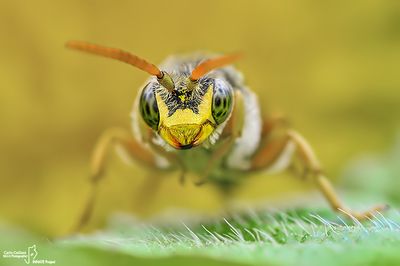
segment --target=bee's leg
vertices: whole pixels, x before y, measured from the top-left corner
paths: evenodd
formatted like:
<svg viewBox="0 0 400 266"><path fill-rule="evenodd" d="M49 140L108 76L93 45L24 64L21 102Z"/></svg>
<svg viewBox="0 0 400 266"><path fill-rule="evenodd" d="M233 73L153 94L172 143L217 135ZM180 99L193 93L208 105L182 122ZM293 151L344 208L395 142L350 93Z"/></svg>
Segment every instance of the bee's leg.
<svg viewBox="0 0 400 266"><path fill-rule="evenodd" d="M135 140L127 130L117 128L113 128L104 132L98 141L96 145L92 156L90 172L91 190L89 197L83 212L76 226L74 231L78 231L87 223L90 218L93 208L97 192L98 183L104 176L104 172L108 155L111 149L117 147L121 149L125 157L141 163L142 165L150 167L156 167L156 159L154 153Z"/></svg>
<svg viewBox="0 0 400 266"><path fill-rule="evenodd" d="M319 189L327 200L332 208L336 211L341 212L360 220L370 218L374 212L383 210L387 207L384 205L377 205L366 211L362 212L356 212L351 210L344 205L335 191L330 181L323 174L319 163L311 147L305 139L300 134L290 129L285 136L279 139L274 140L265 143L263 147L253 156L251 164L251 170L263 170L278 171L285 170L282 168L288 168L293 162L296 155L312 177Z"/></svg>
<svg viewBox="0 0 400 266"><path fill-rule="evenodd" d="M274 130L278 128L288 128L286 127L290 124L286 116L281 113L273 113L273 114L263 120L262 125L262 133L261 131L262 138L266 137Z"/></svg>
<svg viewBox="0 0 400 266"><path fill-rule="evenodd" d="M244 106L243 97L240 91L235 91L235 103L232 112L231 116L222 133L220 137L221 140L219 146L214 149L212 154L209 159L204 174L199 181L194 184L198 185L202 185L207 182L207 178L212 172L215 168L218 163L230 150L235 142L236 138L240 137L244 119Z"/></svg>
<svg viewBox="0 0 400 266"><path fill-rule="evenodd" d="M175 168L179 169L180 172L179 177L179 181L181 185L184 185L185 180L185 176L187 172L187 170L184 164L180 158L173 153L167 151L160 146L157 145L151 142L149 142L150 147L158 154L167 159L170 164Z"/></svg>

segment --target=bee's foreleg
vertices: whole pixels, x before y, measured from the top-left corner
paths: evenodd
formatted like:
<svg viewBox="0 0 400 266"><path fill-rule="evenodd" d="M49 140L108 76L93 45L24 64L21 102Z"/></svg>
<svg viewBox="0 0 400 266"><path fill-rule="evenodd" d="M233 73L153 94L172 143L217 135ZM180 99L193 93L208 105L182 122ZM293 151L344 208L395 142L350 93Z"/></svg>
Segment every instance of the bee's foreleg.
<svg viewBox="0 0 400 266"><path fill-rule="evenodd" d="M251 163L251 170L258 170L281 171L291 166L295 158L297 157L315 182L317 186L329 203L332 208L336 211L341 212L360 220L370 218L376 211L380 211L386 208L386 205L377 205L364 212L356 212L351 210L344 205L335 191L330 181L324 175L321 170L320 164L314 152L308 142L297 132L293 130L288 130L284 137L283 137L264 143L264 146L259 149L253 157Z"/></svg>
<svg viewBox="0 0 400 266"><path fill-rule="evenodd" d="M125 156L146 166L151 167L156 167L156 159L154 153L138 142L133 138L129 132L123 129L113 128L104 132L96 144L92 157L90 171L91 191L89 197L82 214L74 230L74 231L78 231L87 223L90 218L93 208L97 192L98 183L104 176L104 172L108 155L111 149L117 147L121 149Z"/></svg>
<svg viewBox="0 0 400 266"><path fill-rule="evenodd" d="M187 171L186 167L181 159L173 153L167 151L160 146L153 143L152 141L148 142L150 146L155 152L163 157L168 160L168 161L171 165L170 169L176 169L176 168L180 171L179 176L179 181L181 185L184 185Z"/></svg>
<svg viewBox="0 0 400 266"><path fill-rule="evenodd" d="M202 178L200 181L196 182L196 185L201 185L207 182L207 178L213 171L220 160L229 153L235 142L236 138L240 137L243 126L244 120L244 106L243 97L240 91L236 90L234 96L234 107L231 116L222 133L220 137L220 143L218 147L214 148L213 152L209 159Z"/></svg>

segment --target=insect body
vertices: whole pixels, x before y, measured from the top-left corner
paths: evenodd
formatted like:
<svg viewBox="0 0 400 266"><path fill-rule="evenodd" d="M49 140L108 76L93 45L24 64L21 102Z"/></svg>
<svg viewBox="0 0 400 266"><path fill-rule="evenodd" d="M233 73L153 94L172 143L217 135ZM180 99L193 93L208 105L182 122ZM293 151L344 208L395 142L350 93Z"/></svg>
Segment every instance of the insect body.
<svg viewBox="0 0 400 266"><path fill-rule="evenodd" d="M300 162L306 174L310 176L330 204L333 209L361 219L371 216L374 211L381 210L386 206L378 205L364 212L353 212L342 204L329 181L322 172L318 161L308 142L297 132L288 128L281 117L261 117L256 95L245 86L240 73L229 65L239 58L238 54L215 57L200 54L170 57L159 68L136 56L121 50L72 40L66 44L70 48L116 59L132 65L152 75L138 94L131 114L133 133L122 129L110 129L100 138L93 155L91 168L92 176L93 192L79 223L79 228L86 223L91 213L98 182L103 176L106 156L112 146L116 146L130 159L148 167L165 171L180 170L182 182L186 172L194 172L199 178L197 184L208 182L215 184L223 191L227 191L243 177L255 171L276 172L287 170L296 161Z"/></svg>

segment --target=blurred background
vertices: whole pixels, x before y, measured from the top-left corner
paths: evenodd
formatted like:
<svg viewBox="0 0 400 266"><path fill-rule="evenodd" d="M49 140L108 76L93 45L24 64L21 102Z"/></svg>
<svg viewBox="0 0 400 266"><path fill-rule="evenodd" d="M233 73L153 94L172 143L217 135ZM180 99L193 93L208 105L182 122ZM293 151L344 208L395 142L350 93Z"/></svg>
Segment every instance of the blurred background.
<svg viewBox="0 0 400 266"><path fill-rule="evenodd" d="M294 127L304 134L316 150L329 176L338 181L349 161L368 153L383 153L393 146L400 127L400 1L394 1L195 1L49 1L1 1L0 6L0 74L0 219L25 226L48 235L61 235L68 231L75 222L89 193L88 175L90 154L98 136L107 128L117 126L130 128L129 114L137 91L148 75L116 61L84 55L64 49L66 40L75 39L126 49L158 64L168 55L199 50L217 52L243 51L247 56L236 65L244 74L248 84L258 95L264 113L279 112L286 114ZM114 154L110 161L107 177L100 186L99 197L90 227L99 227L113 211L125 211L143 217L157 215L173 208L183 208L195 213L212 213L221 206L218 194L209 185L198 188L189 183L184 186L179 185L177 173L166 179L146 207L138 206L137 195L145 178L152 174L136 165L127 166ZM235 200L246 202L282 201L295 197L297 191L313 188L291 177L258 175L248 180L235 195Z"/></svg>

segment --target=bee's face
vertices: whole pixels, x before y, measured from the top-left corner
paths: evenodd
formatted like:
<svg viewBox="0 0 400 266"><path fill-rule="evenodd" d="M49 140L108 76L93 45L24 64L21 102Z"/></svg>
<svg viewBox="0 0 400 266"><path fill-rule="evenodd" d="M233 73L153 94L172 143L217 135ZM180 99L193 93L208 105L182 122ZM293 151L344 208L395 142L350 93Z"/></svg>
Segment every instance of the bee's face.
<svg viewBox="0 0 400 266"><path fill-rule="evenodd" d="M231 86L222 80L216 79L202 79L195 83L190 84L189 79L186 77L179 80L175 81L176 87L173 91L169 91L156 81L148 83L142 92L140 99L140 113L146 124L158 133L168 144L177 149L188 149L199 145L210 136L217 126L224 122L229 116L231 112L233 103L233 92Z"/></svg>

